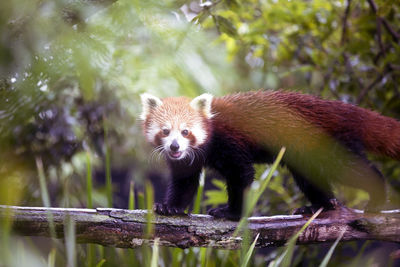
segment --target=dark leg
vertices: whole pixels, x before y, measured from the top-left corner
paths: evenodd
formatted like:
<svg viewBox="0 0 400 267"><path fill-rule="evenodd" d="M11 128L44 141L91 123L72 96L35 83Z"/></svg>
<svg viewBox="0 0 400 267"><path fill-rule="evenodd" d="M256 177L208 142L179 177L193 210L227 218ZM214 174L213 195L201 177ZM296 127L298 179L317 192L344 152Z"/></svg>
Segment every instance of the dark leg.
<svg viewBox="0 0 400 267"><path fill-rule="evenodd" d="M322 207L326 210L335 209L331 201L334 197L331 186L326 182L322 183L317 186L313 184L307 180L301 175L297 173L292 171L292 174L296 182L300 189L311 203L311 206L302 207L295 210L294 214L306 214L315 213L318 209Z"/></svg>
<svg viewBox="0 0 400 267"><path fill-rule="evenodd" d="M235 168L227 168L220 171L222 175L226 178L228 195L228 204L224 206L209 210L208 213L213 216L219 218L225 218L236 221L240 219L242 211L243 201L243 197L245 189L250 185L253 179L254 175L254 170L251 164L242 164L241 169Z"/></svg>
<svg viewBox="0 0 400 267"><path fill-rule="evenodd" d="M197 171L190 176L178 177L174 176L168 187L165 201L162 203L156 203L154 207L155 212L161 215L169 215L184 214L185 209L191 202L198 188L200 171Z"/></svg>

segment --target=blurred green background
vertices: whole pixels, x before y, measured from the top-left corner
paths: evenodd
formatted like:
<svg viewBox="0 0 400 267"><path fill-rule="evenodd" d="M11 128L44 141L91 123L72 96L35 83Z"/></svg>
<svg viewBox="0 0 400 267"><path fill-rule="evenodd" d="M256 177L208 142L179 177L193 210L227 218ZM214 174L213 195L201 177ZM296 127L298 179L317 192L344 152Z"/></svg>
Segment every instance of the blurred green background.
<svg viewBox="0 0 400 267"><path fill-rule="evenodd" d="M157 199L163 196L168 175L163 161L149 161L151 148L145 143L138 117L140 110L139 93L148 92L161 97L181 95L193 97L206 91L218 96L233 92L260 89L277 89L294 90L356 104L395 118L400 118L400 3L396 0L299 1L269 0L162 1L112 0L13 0L0 2L0 204L32 206L77 207L127 207L134 200L136 208L144 208L145 181L152 181ZM64 249L45 241L25 238L8 238L7 227L2 227L2 241L11 243L2 250L0 265L58 266L63 265L93 266L97 264L126 266L146 263L147 251L77 246L73 263L69 262ZM266 193L260 199L254 214L286 214L306 203L291 179L286 169L280 168L271 181ZM392 262L386 255L398 247L389 244L360 243L340 244L329 264L359 264ZM220 251L195 249L185 250L161 248L159 265L170 266L178 263L188 266L201 265L197 255L207 255L209 267L222 264L236 267L238 254L230 253L228 259ZM319 264L329 245L298 247L292 264ZM400 165L392 160L373 157L396 191L400 186ZM205 213L205 205L216 205L226 200L223 184L213 179L212 189L206 191L200 208ZM279 250L258 250L251 260L252 265L263 266L275 257ZM348 206L361 207L367 197L359 191L339 191L349 199ZM257 166L258 178L269 166ZM22 260L14 259L16 248ZM209 180L217 176L209 172Z"/></svg>

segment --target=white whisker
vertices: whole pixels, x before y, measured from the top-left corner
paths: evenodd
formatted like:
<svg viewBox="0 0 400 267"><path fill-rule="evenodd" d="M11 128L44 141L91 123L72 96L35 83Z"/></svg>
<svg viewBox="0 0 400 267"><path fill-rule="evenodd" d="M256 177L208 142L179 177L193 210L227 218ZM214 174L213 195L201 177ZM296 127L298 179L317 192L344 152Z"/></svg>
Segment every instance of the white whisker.
<svg viewBox="0 0 400 267"><path fill-rule="evenodd" d="M161 155L162 155L164 151L164 147L162 145L155 147L152 151L150 157L150 161L152 164L155 160L159 161L161 159Z"/></svg>
<svg viewBox="0 0 400 267"><path fill-rule="evenodd" d="M206 158L204 149L199 148L197 147L189 146L187 150L187 157L190 159L190 163L188 164L192 165L197 157L198 160L199 159L204 162Z"/></svg>
<svg viewBox="0 0 400 267"><path fill-rule="evenodd" d="M193 148L189 147L188 150L190 152L191 162L190 160L190 165L192 165L195 159L195 151L194 153Z"/></svg>

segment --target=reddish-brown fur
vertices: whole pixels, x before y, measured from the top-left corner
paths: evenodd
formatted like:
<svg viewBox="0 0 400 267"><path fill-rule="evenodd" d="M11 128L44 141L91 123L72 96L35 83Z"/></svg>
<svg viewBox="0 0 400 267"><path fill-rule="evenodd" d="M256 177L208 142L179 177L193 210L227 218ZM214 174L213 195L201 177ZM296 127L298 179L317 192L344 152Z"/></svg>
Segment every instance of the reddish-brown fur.
<svg viewBox="0 0 400 267"><path fill-rule="evenodd" d="M202 152L193 156L192 161L184 160L175 161L167 158L172 174L172 179L165 202L156 204L155 211L160 214L169 215L180 213L187 207L197 189L199 176L202 168L206 166L217 170L226 180L229 200L226 206L210 210L210 215L237 220L240 216L244 191L251 183L254 175L253 163L270 162L282 147L287 148L282 161L292 173L296 182L312 204L310 210L305 209L301 212L308 212L321 207L328 209L334 208L330 200L334 197L331 184L336 182L368 191L370 198L369 208L374 210L385 202L386 198L385 186L380 172L366 158L364 150L388 156L400 160L400 124L397 120L380 115L375 112L337 101L322 100L316 97L292 92L274 91L258 91L213 98L209 111L211 98L205 98L193 107L190 100L184 97L166 98L146 116L144 124L145 131L155 138L154 142L157 146L162 143L162 125L168 122L175 128L184 123L188 124L188 129L193 130L193 125L201 126L197 134L203 133L202 142L196 142L197 138L195 130L187 136L194 147ZM151 105L162 101L153 99Z"/></svg>
<svg viewBox="0 0 400 267"><path fill-rule="evenodd" d="M252 125L251 132L246 134L252 141L258 136L265 136L267 131L266 126L270 129L277 129L284 124L295 127L300 125L307 132L308 124L310 123L317 127L322 129L334 137L340 137L342 140L351 142L353 138L358 138L362 140L363 148L374 153L384 155L400 160L400 122L392 118L386 117L372 111L338 101L323 100L313 96L292 92L270 91L256 91L258 92L241 93L213 99L213 110L217 115L222 114L217 119L221 128L225 127L226 123L237 125L241 128L250 124ZM243 129L245 134L248 131Z"/></svg>

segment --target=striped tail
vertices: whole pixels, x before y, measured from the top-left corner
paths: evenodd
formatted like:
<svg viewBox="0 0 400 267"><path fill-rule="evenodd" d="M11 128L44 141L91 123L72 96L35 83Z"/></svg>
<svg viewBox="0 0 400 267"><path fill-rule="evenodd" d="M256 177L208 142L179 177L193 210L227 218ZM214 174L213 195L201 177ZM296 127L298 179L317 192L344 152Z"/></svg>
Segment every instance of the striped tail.
<svg viewBox="0 0 400 267"><path fill-rule="evenodd" d="M367 115L364 122L363 133L363 141L366 149L374 153L388 156L397 160L400 160L400 122L395 119L383 116L375 112L371 111L367 111Z"/></svg>

